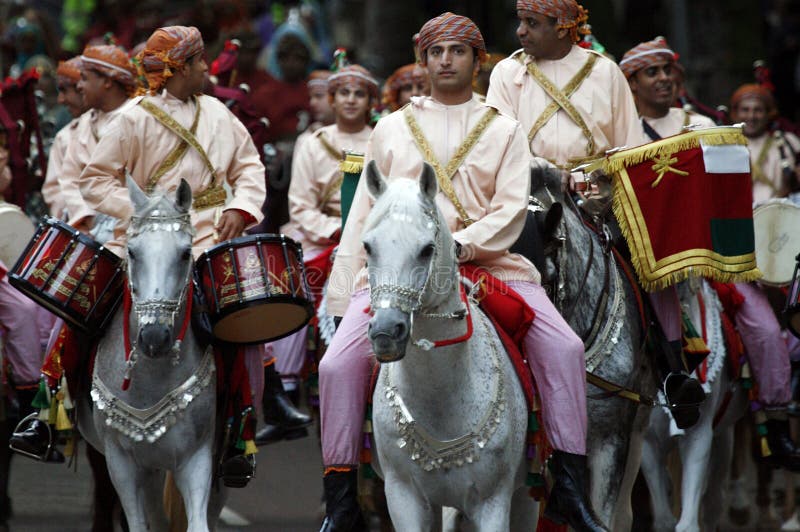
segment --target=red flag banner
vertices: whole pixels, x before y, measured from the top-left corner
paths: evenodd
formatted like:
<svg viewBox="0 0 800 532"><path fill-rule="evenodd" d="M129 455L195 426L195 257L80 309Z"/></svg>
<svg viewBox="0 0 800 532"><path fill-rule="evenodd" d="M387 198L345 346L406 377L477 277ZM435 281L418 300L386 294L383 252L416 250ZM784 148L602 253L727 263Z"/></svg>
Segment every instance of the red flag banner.
<svg viewBox="0 0 800 532"><path fill-rule="evenodd" d="M608 157L603 164L606 173L614 176L613 209L631 251L632 260L642 286L649 291L659 290L692 276L701 276L722 282L747 282L761 277L755 262L750 160L745 138L738 127L714 127L687 132L636 148L620 151Z"/></svg>

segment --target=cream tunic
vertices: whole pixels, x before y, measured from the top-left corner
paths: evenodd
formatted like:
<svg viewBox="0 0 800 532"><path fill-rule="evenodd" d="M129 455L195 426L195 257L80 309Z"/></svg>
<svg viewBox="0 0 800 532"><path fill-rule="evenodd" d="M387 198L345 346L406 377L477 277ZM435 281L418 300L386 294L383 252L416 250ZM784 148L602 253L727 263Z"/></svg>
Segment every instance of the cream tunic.
<svg viewBox="0 0 800 532"><path fill-rule="evenodd" d="M60 130L55 137L49 153L46 176L41 190L43 198L49 209L51 215L60 219L67 219L69 215L65 213L68 195L70 191L61 189L60 182L64 159L69 145L75 137L80 118L78 116ZM76 183L71 192L77 196L71 201L75 203L84 204L79 188Z"/></svg>
<svg viewBox="0 0 800 532"><path fill-rule="evenodd" d="M134 98L118 116L109 132L102 136L80 178L81 192L90 208L117 218L122 221L116 226L114 239L105 245L120 256L124 255L125 231L133 209L124 180L126 170L142 189L161 163L179 143L179 137L137 104L141 98ZM247 213L257 221L264 219L260 208L266 197L264 167L250 136L243 124L216 98L202 95L196 98L201 107L196 135L198 142L204 149L220 180L230 185L233 195L224 206L191 211L192 224L196 232L193 249L195 257L216 243L214 232L215 220L223 210L238 209ZM176 190L182 177L188 182L194 195L206 189L211 182L211 174L197 151L190 146L178 163L160 178L157 188L171 192ZM182 101L164 91L159 95L147 98L187 129L191 127L195 113L196 105L194 100Z"/></svg>
<svg viewBox="0 0 800 532"><path fill-rule="evenodd" d="M751 159L753 183L753 199L754 205L761 203L770 199L782 196L788 192L785 188L786 184L783 172L781 153L781 146L790 168L794 169L798 161L796 161L793 152L800 152L800 139L792 133L785 132L775 133L767 132L756 138L748 138L748 147ZM762 164L757 164L765 146L771 138ZM760 169L766 182L762 181L759 177L756 168ZM797 179L793 173L793 179Z"/></svg>
<svg viewBox="0 0 800 532"><path fill-rule="evenodd" d="M540 277L534 266L522 256L507 252L521 233L525 220L530 177L530 157L525 137L516 121L500 114L489 125L452 177L455 192L470 218L477 221L468 227L464 226L450 200L441 190L437 197L437 203L455 239L463 245L465 257L486 268L503 281L522 280L539 283ZM352 292L367 287L366 260L361 241L362 230L372 205L363 175L355 195L334 264L328 288L328 310L333 315L344 315ZM441 164L445 166L472 129L490 108L474 99L460 105L446 106L429 97L414 97L410 105L415 117ZM380 120L372 134L367 148L366 161L374 159L383 176L417 178L421 174L423 158L400 110Z"/></svg>
<svg viewBox="0 0 800 532"><path fill-rule="evenodd" d="M642 117L662 138L679 134L683 132L683 128L688 125L698 126L703 128L716 126L715 122L710 118L700 114L689 112L679 108L671 107L667 114L660 118Z"/></svg>
<svg viewBox="0 0 800 532"><path fill-rule="evenodd" d="M582 117L596 144L590 154L588 150L589 142L579 126L560 108L538 132L530 143L530 150L534 155L545 158L559 167L569 168L588 157L604 153L608 149L624 146L633 147L646 143L630 88L622 72L614 62L600 55L590 73L571 96L570 101ZM510 57L499 62L492 71L486 103L519 120L526 138L539 117L553 100L527 70L527 64L534 61L545 76L560 90L578 73L593 53L574 45L566 56L558 60L537 60L519 50Z"/></svg>
<svg viewBox="0 0 800 532"><path fill-rule="evenodd" d="M320 129L305 140L294 153L291 182L288 194L290 222L282 228L282 232L300 242L303 248L306 258L312 258L336 242L330 238L336 231L341 229L341 199L340 186L333 188L334 182L341 174L339 167L340 160L334 158L323 145L319 137L323 135L332 148L338 151L345 150L361 153L365 152L372 129L366 126L356 134L342 132L335 124Z"/></svg>

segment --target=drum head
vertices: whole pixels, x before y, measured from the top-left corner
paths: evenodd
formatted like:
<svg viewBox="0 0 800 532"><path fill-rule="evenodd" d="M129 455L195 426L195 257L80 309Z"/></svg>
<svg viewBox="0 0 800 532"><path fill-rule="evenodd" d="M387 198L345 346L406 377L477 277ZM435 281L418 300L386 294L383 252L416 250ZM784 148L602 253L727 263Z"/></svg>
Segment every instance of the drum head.
<svg viewBox="0 0 800 532"><path fill-rule="evenodd" d="M213 328L214 336L223 341L240 344L256 344L276 340L292 334L307 324L312 317L313 305L303 300L281 302L277 301L267 303L259 302L231 313L217 321Z"/></svg>
<svg viewBox="0 0 800 532"><path fill-rule="evenodd" d="M25 249L34 234L35 229L32 223L18 206L4 202L0 202L0 259L9 268L13 267L19 257Z"/></svg>
<svg viewBox="0 0 800 532"><path fill-rule="evenodd" d="M792 203L784 200L773 200L756 208L753 215L757 266L763 275L762 282L775 286L782 286L791 282L796 262L795 257L800 250L800 208Z"/></svg>

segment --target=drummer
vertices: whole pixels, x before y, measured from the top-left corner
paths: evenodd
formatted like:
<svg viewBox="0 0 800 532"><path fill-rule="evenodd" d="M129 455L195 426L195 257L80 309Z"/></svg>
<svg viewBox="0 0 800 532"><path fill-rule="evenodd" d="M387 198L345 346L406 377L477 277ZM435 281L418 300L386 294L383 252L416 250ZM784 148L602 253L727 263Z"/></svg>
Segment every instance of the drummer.
<svg viewBox="0 0 800 532"><path fill-rule="evenodd" d="M767 299L757 283L738 283L726 286L725 291L739 292L736 297L743 300L732 319L737 327L759 386L759 402L763 405L767 418L768 439L771 453L770 462L795 470L800 466L800 451L791 440L786 409L791 396L790 383L791 371L787 346L782 337L780 327ZM716 126L711 119L673 106L679 88L676 82L677 55L662 36L649 41L641 43L624 54L620 66L630 85L645 134L654 141L682 133L683 128L691 124L702 127ZM746 124L742 131L753 131Z"/></svg>
<svg viewBox="0 0 800 532"><path fill-rule="evenodd" d="M316 268L314 259L321 258L327 263L333 247L338 243L342 225L340 189L343 175L341 165L346 151L364 153L372 130L369 124L372 109L378 98L378 83L370 72L358 65L348 65L328 78L328 95L334 114L335 123L318 129L309 139L302 143L294 155L291 184L289 190L290 222L283 227L281 232L301 243L307 267L307 276L318 303L326 279L325 268ZM276 366L281 374L296 376L300 374L305 361L308 328L304 327L295 334L272 343L270 347L278 355ZM256 443L262 445L276 441L301 422L280 414L277 405L269 405L265 394L264 404L266 426L256 435ZM297 388L296 380L285 384L290 389Z"/></svg>
<svg viewBox="0 0 800 532"><path fill-rule="evenodd" d="M43 198L49 209L50 216L68 221L68 214L66 210L66 202L60 188L59 181L66 152L68 146L76 136L80 117L88 108L77 86L81 76L81 64L80 55L65 61L61 61L56 70L58 93L58 102L67 108L73 119L57 133L49 152L46 176L42 189Z"/></svg>
<svg viewBox="0 0 800 532"><path fill-rule="evenodd" d="M772 198L784 197L800 189L800 173L798 157L800 153L800 139L792 133L770 128L770 124L777 116L777 109L773 95L767 88L756 84L744 84L736 90L731 99L731 117L735 123L743 122L742 132L747 137L751 160L751 169L753 180L753 200L756 205Z"/></svg>
<svg viewBox="0 0 800 532"><path fill-rule="evenodd" d="M125 233L134 209L124 182L123 167L143 190L174 192L183 178L190 184L193 193L192 224L195 231L193 250L195 257L219 242L240 236L245 228L262 220L261 206L266 196L263 164L246 128L220 100L201 94L208 68L203 57L204 45L200 32L194 27L173 26L156 29L137 58L149 85L149 94L134 99L121 111L97 144L79 179L81 193L88 208L118 219L113 238L104 246L121 257L125 257ZM168 158L182 139L166 125L175 121L179 130L192 144L176 158ZM253 464L248 460L237 460L229 465L244 478L252 475ZM262 349L252 349L253 357L260 366ZM223 181L230 187L232 197L227 199ZM256 389L261 387L261 374L250 375L257 378Z"/></svg>

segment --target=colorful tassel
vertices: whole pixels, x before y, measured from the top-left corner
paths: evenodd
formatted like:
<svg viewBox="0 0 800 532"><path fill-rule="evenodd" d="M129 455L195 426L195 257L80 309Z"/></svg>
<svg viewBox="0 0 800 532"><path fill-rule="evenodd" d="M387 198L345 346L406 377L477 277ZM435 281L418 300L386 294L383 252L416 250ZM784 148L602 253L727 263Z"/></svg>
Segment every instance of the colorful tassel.
<svg viewBox="0 0 800 532"><path fill-rule="evenodd" d="M246 456L258 453L258 449L254 441L255 440L246 440L245 442L245 446L244 453Z"/></svg>
<svg viewBox="0 0 800 532"><path fill-rule="evenodd" d="M63 401L59 401L58 403L55 427L57 431L62 431L71 430L73 426L67 414L65 406Z"/></svg>
<svg viewBox="0 0 800 532"><path fill-rule="evenodd" d="M44 378L40 379L38 390L32 402L32 407L38 410L50 409L50 391L48 387Z"/></svg>
<svg viewBox="0 0 800 532"><path fill-rule="evenodd" d="M71 457L75 454L76 442L76 436L73 434L68 437L64 449L63 453L65 457Z"/></svg>
<svg viewBox="0 0 800 532"><path fill-rule="evenodd" d="M768 457L772 455L766 436L762 436L761 441L761 456L764 457Z"/></svg>

